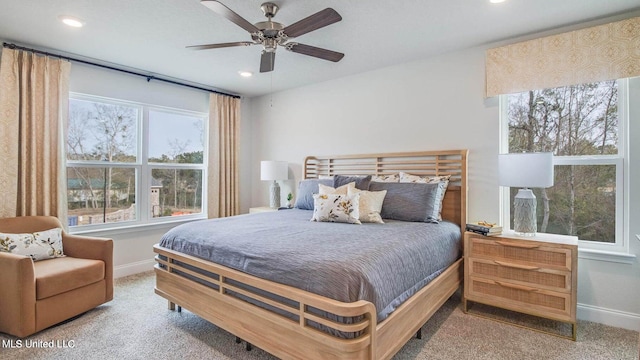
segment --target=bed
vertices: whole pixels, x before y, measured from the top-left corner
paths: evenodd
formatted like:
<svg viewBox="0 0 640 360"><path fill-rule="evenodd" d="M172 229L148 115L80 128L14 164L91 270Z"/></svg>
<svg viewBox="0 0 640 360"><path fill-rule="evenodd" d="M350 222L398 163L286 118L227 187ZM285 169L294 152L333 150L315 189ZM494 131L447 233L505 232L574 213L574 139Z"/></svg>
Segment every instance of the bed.
<svg viewBox="0 0 640 360"><path fill-rule="evenodd" d="M305 232L309 227L309 212L294 209L269 213L236 216L231 219L219 219L227 224L248 221L259 224L244 227L255 228L244 237L228 235L232 243L244 243L244 248L251 247L250 262L225 253L221 258L205 259L203 255L190 250L194 243L211 253L216 251L203 245L205 241L197 240L209 225L203 222L185 229L177 229L174 235L193 240L192 245L174 245L163 237L163 243L153 246L157 255L155 292L168 300L170 310L174 310L176 305L187 309L242 339L276 356L287 359L389 359L412 337L441 305L459 288L462 278L462 259L457 256L439 270L437 265L418 277L432 274L424 286L417 287L399 301L393 296L391 307L387 302L379 303L376 291L364 292L374 294L355 301L347 296L333 293L323 296L318 288L337 288L348 294L350 290L322 283L327 279L335 280L336 274L319 271L305 271L305 281L313 286L301 286L276 275L279 264L270 264L261 271L252 268L255 258L262 259L262 254L254 253L260 246L247 246L247 239L266 232L265 224L275 227L282 226L282 218L290 218L300 222L301 229L291 229L289 236ZM336 156L310 156L305 159L303 173L304 179L316 179L323 176L352 175L387 175L403 172L425 176L450 176L449 185L443 199L441 228L454 225L458 230L466 222L467 180L467 150L456 150ZM347 235L359 240L364 237L362 229L373 229L377 224L355 225L331 224L360 234ZM377 227L400 239L402 223L391 220ZM383 277L382 282L390 282L383 276L390 271L372 267L376 277ZM371 241L361 242L353 241L353 246L364 247ZM258 242L267 249L276 245ZM327 226L314 226L326 232ZM216 249L222 249L227 245L220 243ZM274 231L287 234L282 228ZM344 272L350 274L351 270L345 267Z"/></svg>

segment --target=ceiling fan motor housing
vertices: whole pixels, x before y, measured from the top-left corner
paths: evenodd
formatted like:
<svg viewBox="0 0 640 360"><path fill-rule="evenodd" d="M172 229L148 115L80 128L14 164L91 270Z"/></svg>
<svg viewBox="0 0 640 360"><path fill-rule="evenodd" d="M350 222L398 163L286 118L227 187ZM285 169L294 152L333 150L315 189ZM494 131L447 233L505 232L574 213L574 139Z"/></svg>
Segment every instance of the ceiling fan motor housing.
<svg viewBox="0 0 640 360"><path fill-rule="evenodd" d="M275 17L276 14L279 8L276 4L270 2L266 2L261 5L261 9L266 17L270 19L274 17Z"/></svg>

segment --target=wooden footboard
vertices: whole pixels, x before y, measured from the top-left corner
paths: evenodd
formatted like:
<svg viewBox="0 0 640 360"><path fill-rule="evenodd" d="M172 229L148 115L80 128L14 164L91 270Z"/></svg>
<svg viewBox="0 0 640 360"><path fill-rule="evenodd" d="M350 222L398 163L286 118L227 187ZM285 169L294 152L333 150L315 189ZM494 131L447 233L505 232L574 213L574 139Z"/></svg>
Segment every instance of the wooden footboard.
<svg viewBox="0 0 640 360"><path fill-rule="evenodd" d="M302 359L375 359L375 348L376 314L375 307L370 302L362 301L351 303L343 303L294 288L255 277L200 259L155 245L153 250L161 256L156 256L156 293L173 303L177 304L233 334L281 358ZM357 337L350 339L341 338L316 329L312 322L345 333L360 333ZM340 323L319 315L324 312L343 317L361 317L362 321L352 324ZM252 304L248 300L268 305L272 310ZM246 300L239 298L238 294L244 296ZM276 296L265 296L264 292Z"/></svg>
<svg viewBox="0 0 640 360"><path fill-rule="evenodd" d="M401 306L389 318L376 325L376 310L372 303L365 301L350 303L341 302L288 286L261 279L238 271L156 245L156 283L155 292L173 304L179 305L229 332L266 351L284 359L389 359L412 337L428 319L459 287L461 279L461 259ZM319 314L330 313L340 317L356 317L362 320L352 324L337 322ZM337 332L355 334L354 338L347 339L319 330L313 323L320 324Z"/></svg>

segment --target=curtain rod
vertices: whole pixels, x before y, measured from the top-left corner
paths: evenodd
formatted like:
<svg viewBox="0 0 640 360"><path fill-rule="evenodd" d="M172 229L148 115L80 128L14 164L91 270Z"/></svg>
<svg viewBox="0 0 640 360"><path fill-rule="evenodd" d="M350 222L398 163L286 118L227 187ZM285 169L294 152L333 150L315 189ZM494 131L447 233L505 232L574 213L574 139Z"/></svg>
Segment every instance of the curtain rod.
<svg viewBox="0 0 640 360"><path fill-rule="evenodd" d="M152 80L156 80L172 84L186 87L236 98L240 98L240 96L226 93L207 88L197 86L172 80L158 77L133 71L92 62L80 59L52 53L30 48L28 48L9 43L4 42L3 47L31 52L42 55L55 57L66 60L103 68L115 71L117 71L146 78L148 83Z"/></svg>

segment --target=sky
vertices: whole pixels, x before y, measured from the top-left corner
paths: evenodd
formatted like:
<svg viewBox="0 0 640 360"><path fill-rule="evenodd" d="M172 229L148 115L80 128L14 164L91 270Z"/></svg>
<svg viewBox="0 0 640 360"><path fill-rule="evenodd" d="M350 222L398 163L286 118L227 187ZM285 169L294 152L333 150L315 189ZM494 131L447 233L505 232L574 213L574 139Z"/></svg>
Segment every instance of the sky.
<svg viewBox="0 0 640 360"><path fill-rule="evenodd" d="M149 157L160 157L165 154L171 157L178 153L201 151L204 146L204 119L191 115L174 113L169 110L163 110L149 109ZM85 154L92 151L98 142L95 133L94 120L87 119L87 113L94 110L93 102L80 99L70 99L70 123L73 123L74 113L79 115L75 115L80 121L79 129L82 133L81 140ZM131 155L135 155L135 137L131 138L131 149L127 152ZM136 129L129 129L129 133ZM135 111L136 114L142 111ZM126 106L126 104L117 104Z"/></svg>
<svg viewBox="0 0 640 360"><path fill-rule="evenodd" d="M163 153L171 156L172 149L170 144L175 144L185 149L179 153L198 151L203 150L204 133L203 126L203 119L191 116L187 116L157 111L149 111L149 157L160 157Z"/></svg>

